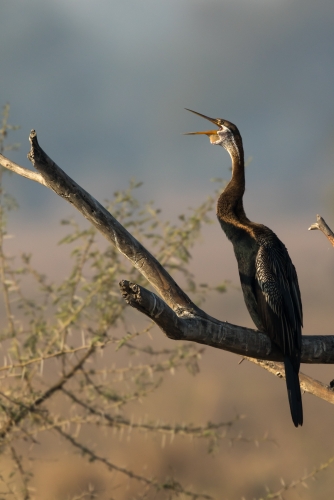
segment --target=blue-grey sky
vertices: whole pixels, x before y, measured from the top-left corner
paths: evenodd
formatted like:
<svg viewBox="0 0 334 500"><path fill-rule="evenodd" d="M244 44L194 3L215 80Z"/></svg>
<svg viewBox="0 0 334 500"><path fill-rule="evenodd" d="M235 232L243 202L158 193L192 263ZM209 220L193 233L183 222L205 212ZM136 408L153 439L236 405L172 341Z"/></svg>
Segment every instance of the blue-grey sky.
<svg viewBox="0 0 334 500"><path fill-rule="evenodd" d="M1 101L11 103L11 122L22 126L14 138L21 143L21 151L9 154L12 159L27 167L28 135L31 128L36 129L41 147L72 177L101 201L125 186L132 175L145 182L140 192L143 200L155 199L166 215L174 215L205 198L214 190L209 178L229 176L230 158L222 148L212 147L207 138L182 136L183 132L207 128L208 123L183 109L187 107L208 115L225 118L237 124L243 136L246 157L254 158L247 170L246 211L251 219L264 223L276 231L291 251L301 282L316 279L320 264L330 283L333 277L333 264L320 235L306 232L318 212L333 222L334 102L334 0L230 0L102 1L12 1L2 2L0 20L1 64ZM15 216L17 236L26 235L20 248L31 245L26 238L41 231L40 242L49 243L47 233L55 231L53 223L74 210L45 188L13 175L8 183L19 200L21 209ZM227 249L232 260L232 250L216 225L217 244L204 251L199 272L206 274L207 251L219 253L216 247ZM222 278L231 269L222 263ZM235 263L232 278L237 280ZM311 292L305 284L304 296Z"/></svg>
<svg viewBox="0 0 334 500"><path fill-rule="evenodd" d="M182 110L188 107L209 115L223 117L236 122L243 136L246 153L253 161L247 180L249 197L259 202L265 188L271 195L265 195L266 211L315 210L324 206L323 190L331 180L333 156L334 80L334 3L330 0L261 1L257 0L212 1L208 0L129 1L17 2L2 3L0 20L1 60L1 101L10 102L12 121L22 126L18 135L22 146L20 153L12 157L26 164L27 138L30 129L35 127L41 144L54 159L89 189L91 181L97 195L106 196L133 175L144 181L147 191L153 196L176 187L191 200L191 192L210 192L209 178L228 175L229 157L219 148L212 148L205 139L182 137L181 132L208 127L206 123ZM33 210L38 192L47 209L49 195L26 181L22 186L29 208Z"/></svg>

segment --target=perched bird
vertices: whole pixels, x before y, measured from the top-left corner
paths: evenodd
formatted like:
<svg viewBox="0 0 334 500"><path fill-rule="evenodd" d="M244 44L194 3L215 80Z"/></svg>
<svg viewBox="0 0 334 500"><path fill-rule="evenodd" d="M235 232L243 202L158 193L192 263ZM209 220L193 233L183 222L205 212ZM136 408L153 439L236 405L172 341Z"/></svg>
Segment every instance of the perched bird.
<svg viewBox="0 0 334 500"><path fill-rule="evenodd" d="M241 284L245 302L250 315L258 330L268 335L272 341L283 353L287 388L292 419L295 426L303 424L303 414L299 375L301 352L302 304L296 271L286 248L273 231L263 225L250 221L246 216L243 205L243 197L245 189L245 176L243 142L239 131L235 125L225 119L214 119L191 110L187 110L212 122L219 129L200 132L192 132L185 135L205 134L209 137L211 144L224 147L230 155L232 162L232 177L217 201L217 216L221 226L227 237L232 243L237 261Z"/></svg>

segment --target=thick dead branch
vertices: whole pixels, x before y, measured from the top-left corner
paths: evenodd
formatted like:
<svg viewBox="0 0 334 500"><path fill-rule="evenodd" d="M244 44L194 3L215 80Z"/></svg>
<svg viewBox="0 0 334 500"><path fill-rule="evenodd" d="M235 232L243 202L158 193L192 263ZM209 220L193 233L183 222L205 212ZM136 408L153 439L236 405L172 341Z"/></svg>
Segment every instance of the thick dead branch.
<svg viewBox="0 0 334 500"><path fill-rule="evenodd" d="M326 223L324 219L319 215L317 215L317 222L312 224L309 228L309 230L320 230L328 239L333 246L334 248L334 234L333 232Z"/></svg>
<svg viewBox="0 0 334 500"><path fill-rule="evenodd" d="M121 293L129 304L152 319L168 337L175 340L192 341L239 354L248 357L259 358L264 360L279 361L283 360L282 354L271 342L268 336L258 331L224 322L218 320L209 316L203 317L192 315L180 317L157 296L152 292L136 284L123 280L120 284ZM334 363L334 336L303 336L301 363L313 363L330 364Z"/></svg>
<svg viewBox="0 0 334 500"><path fill-rule="evenodd" d="M158 292L162 299L141 286L121 280L120 287L122 295L129 304L152 319L170 339L192 341L233 352L243 356L267 361L255 361L260 365L276 374L284 371L272 361L282 361L282 356L264 333L220 321L208 315L196 306L162 266L100 203L74 181L48 157L38 144L36 133L32 131L30 135L31 149L28 157L38 172L37 174L12 163L0 154L0 165L11 170L20 175L45 185L74 206L124 255L128 258ZM303 336L302 363L334 363L334 336ZM303 389L332 402L332 391L318 382L305 376L301 376Z"/></svg>
<svg viewBox="0 0 334 500"><path fill-rule="evenodd" d="M41 175L44 184L79 210L86 219L90 222L124 255L129 259L132 263L159 293L168 305L174 310L182 313L183 308L197 313L201 312L154 257L106 210L98 201L74 181L48 157L38 144L36 132L32 130L29 137L31 148L28 158Z"/></svg>

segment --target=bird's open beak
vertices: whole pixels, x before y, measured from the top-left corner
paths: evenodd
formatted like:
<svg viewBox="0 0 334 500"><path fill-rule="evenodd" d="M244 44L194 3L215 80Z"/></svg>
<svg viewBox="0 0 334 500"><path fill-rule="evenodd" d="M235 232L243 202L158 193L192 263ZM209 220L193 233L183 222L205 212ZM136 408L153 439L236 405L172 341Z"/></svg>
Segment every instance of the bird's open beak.
<svg viewBox="0 0 334 500"><path fill-rule="evenodd" d="M211 137L215 136L214 140L216 140L216 135L218 140L217 131L218 130L207 130L209 131L205 131L193 132L185 133L182 135L207 135L210 139L211 143ZM219 124L217 119L214 119L202 114L192 110L185 108L187 110L197 115L202 117L218 126L220 130L220 128L221 128Z"/></svg>

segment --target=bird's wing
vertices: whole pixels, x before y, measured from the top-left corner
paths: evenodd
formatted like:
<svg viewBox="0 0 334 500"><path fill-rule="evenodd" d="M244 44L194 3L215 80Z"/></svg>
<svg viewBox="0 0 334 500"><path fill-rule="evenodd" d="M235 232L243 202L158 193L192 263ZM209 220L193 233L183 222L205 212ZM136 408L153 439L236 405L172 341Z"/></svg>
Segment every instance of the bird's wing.
<svg viewBox="0 0 334 500"><path fill-rule="evenodd" d="M297 275L285 246L276 237L275 240L270 240L260 244L256 258L256 273L255 277L256 285L256 294L258 313L266 331L275 343L279 345L284 354L290 355L300 351L301 347L302 307Z"/></svg>

